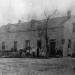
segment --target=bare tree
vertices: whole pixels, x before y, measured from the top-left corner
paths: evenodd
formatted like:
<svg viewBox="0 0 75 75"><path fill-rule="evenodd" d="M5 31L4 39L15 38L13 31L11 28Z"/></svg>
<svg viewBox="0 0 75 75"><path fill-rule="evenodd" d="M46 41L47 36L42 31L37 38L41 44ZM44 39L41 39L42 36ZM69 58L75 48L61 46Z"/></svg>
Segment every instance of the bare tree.
<svg viewBox="0 0 75 75"><path fill-rule="evenodd" d="M55 10L51 15L46 13L50 13L46 11L44 11L44 15L46 20L45 21L44 28L45 26L44 30L45 28L45 34L46 46L46 55L49 56L50 50L49 52L48 40L47 30L48 28L48 24L52 16L54 16L56 14L57 10Z"/></svg>

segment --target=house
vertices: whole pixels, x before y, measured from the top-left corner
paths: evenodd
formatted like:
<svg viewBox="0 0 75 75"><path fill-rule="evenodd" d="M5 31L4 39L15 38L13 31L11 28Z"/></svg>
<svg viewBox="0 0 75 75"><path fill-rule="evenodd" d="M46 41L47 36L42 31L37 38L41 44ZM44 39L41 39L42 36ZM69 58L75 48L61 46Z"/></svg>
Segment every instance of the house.
<svg viewBox="0 0 75 75"><path fill-rule="evenodd" d="M46 50L46 44L45 35L46 29L45 30L46 25L45 22L46 24L46 19L44 20L33 20L30 22L21 22L14 24L9 24L1 27L0 30L0 50L12 50L10 49L14 48L18 50L23 49L30 46L32 48L36 48L38 47L44 49L42 50ZM75 41L74 36L75 38L75 35L73 35L74 33L72 29L74 28L72 27L71 28L71 23L72 25L73 26L74 24L74 22L72 22L72 16L69 20L68 18L67 20L68 16L65 16L61 17L56 17L49 20L47 24L47 29L48 45L50 50L50 54L53 55L56 53L56 46L59 50L60 48L63 52L63 56L67 56L68 54L68 45L73 49L70 49L70 53L71 55L74 50L73 48L75 46L72 45L74 44L70 44L72 40L73 42ZM74 46L73 47L72 47L70 46ZM68 43L69 41L69 45Z"/></svg>
<svg viewBox="0 0 75 75"><path fill-rule="evenodd" d="M64 36L65 40L64 49L64 54L65 56L70 55L72 56L72 54L75 54L75 16L74 15L72 16L71 17L64 25Z"/></svg>

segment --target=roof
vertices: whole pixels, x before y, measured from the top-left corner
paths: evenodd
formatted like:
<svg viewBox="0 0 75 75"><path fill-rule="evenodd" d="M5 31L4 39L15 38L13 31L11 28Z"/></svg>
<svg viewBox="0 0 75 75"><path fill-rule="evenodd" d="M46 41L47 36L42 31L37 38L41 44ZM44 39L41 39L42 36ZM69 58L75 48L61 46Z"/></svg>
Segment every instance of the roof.
<svg viewBox="0 0 75 75"><path fill-rule="evenodd" d="M30 22L25 22L21 23L23 22L14 24L8 24L4 26L3 25L0 29L0 33L3 32L7 32L8 31L12 32L19 31L27 31L32 29L33 30L37 30L35 29L39 28L41 27L39 26L44 27L45 24L46 26L45 22L46 24L46 19L44 20L34 20ZM53 27L62 27L63 26L63 22L68 18L65 16L61 17L59 17L51 18L48 22L48 28ZM31 24L32 24L32 25L31 26Z"/></svg>

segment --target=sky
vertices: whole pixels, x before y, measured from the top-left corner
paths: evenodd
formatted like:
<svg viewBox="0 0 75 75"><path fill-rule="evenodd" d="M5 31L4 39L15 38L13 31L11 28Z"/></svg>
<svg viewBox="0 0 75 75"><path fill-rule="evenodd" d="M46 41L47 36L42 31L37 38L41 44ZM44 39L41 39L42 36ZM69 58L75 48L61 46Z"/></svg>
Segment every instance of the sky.
<svg viewBox="0 0 75 75"><path fill-rule="evenodd" d="M9 23L16 23L19 21L17 20L27 21L31 19L32 18L43 19L44 15L44 11L48 12L50 14L56 10L57 8L57 15L60 15L58 14L62 15L67 14L65 13L69 10L73 11L72 12L73 15L75 12L75 0L0 0L0 26L5 25Z"/></svg>

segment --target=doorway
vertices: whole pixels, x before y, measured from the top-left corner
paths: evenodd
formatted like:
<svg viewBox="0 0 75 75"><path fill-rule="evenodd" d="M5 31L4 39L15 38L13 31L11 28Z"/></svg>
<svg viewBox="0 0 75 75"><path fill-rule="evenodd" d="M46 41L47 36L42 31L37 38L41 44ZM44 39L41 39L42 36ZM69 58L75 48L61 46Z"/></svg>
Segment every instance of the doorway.
<svg viewBox="0 0 75 75"><path fill-rule="evenodd" d="M40 48L41 50L41 40L37 40L37 48Z"/></svg>
<svg viewBox="0 0 75 75"><path fill-rule="evenodd" d="M51 39L50 42L50 56L55 56L56 54L56 48L55 50L56 44L56 40L55 39Z"/></svg>
<svg viewBox="0 0 75 75"><path fill-rule="evenodd" d="M41 56L40 55L41 44L41 40L37 40L37 57Z"/></svg>

